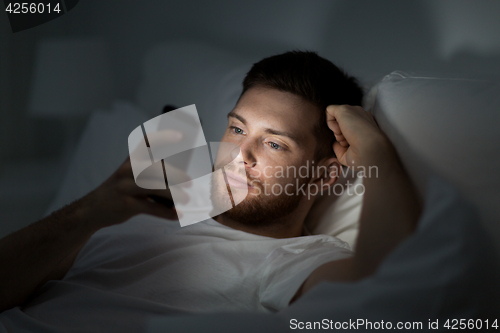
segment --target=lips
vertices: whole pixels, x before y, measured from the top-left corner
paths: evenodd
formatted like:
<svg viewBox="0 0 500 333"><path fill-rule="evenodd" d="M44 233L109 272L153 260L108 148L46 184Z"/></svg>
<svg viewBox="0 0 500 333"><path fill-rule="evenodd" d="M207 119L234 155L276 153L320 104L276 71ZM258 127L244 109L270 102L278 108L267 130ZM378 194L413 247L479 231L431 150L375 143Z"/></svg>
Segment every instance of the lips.
<svg viewBox="0 0 500 333"><path fill-rule="evenodd" d="M227 179L227 181L231 188L239 188L246 189L253 188L253 186L248 183L246 178L242 178L242 177L232 172L226 172L228 171L225 172Z"/></svg>

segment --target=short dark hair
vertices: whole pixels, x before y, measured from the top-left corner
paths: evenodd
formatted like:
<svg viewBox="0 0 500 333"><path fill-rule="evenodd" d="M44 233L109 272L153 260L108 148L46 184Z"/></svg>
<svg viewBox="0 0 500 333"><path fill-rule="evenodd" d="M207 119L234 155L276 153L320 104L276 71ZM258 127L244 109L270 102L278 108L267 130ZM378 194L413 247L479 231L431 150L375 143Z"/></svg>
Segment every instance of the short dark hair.
<svg viewBox="0 0 500 333"><path fill-rule="evenodd" d="M327 59L320 57L316 52L306 51L292 51L266 58L252 65L243 82L243 88L240 98L250 88L259 86L272 88L297 95L317 106L320 110L324 111L328 105L340 105L344 104L353 105L361 105L363 97L363 91L354 77L350 76ZM315 156L316 160L334 155L332 148L335 138L332 131L327 126L325 113L320 115L320 121L314 130L318 143L325 142L316 146Z"/></svg>

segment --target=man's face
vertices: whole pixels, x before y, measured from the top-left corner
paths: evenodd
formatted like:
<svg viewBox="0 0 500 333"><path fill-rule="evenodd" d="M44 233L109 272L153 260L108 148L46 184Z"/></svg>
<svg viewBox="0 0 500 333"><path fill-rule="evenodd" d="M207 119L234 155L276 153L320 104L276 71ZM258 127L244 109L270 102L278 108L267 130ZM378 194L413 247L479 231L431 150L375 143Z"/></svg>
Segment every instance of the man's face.
<svg viewBox="0 0 500 333"><path fill-rule="evenodd" d="M234 162L224 168L228 186L221 177L215 177L212 181L212 197L215 206L222 206L223 195L218 195L229 191L235 202L241 202L225 213L226 216L241 223L256 225L280 218L293 212L298 206L306 190L303 185L308 183L311 178L310 171L317 142L314 133L314 128L319 120L319 113L316 106L293 94L263 87L254 87L245 92L233 110L228 114L228 126L221 141L239 145L240 153ZM219 169L224 164L216 161L215 170ZM298 190L302 187L303 191Z"/></svg>

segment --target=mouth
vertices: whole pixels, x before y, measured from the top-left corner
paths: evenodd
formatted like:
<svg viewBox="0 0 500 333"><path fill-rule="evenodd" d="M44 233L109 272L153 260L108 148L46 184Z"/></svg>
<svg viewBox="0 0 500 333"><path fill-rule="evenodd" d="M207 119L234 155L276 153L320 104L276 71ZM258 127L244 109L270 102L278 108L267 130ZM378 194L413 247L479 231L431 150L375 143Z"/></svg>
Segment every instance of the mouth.
<svg viewBox="0 0 500 333"><path fill-rule="evenodd" d="M255 187L248 183L246 178L242 178L242 177L234 173L225 171L227 181L231 188L235 188L248 189L252 188Z"/></svg>

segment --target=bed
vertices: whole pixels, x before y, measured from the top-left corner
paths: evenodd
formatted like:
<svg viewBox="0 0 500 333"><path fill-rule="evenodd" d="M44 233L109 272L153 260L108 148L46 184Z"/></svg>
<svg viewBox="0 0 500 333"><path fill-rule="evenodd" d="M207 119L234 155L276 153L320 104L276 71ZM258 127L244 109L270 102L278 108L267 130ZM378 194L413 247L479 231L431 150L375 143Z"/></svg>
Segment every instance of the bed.
<svg viewBox="0 0 500 333"><path fill-rule="evenodd" d="M360 330L370 330L366 323L422 322L422 330L431 330L431 323L438 321L441 329L447 320L466 319L499 320L498 257L500 250L500 209L498 204L500 197L500 136L497 131L500 120L500 85L493 80L481 79L443 78L397 71L387 75L368 92L365 104L394 145L426 205L416 234L399 246L384 262L374 276L352 284L322 283L286 310L273 315L242 313L203 315L192 317L152 317L147 327L148 332L197 332L201 331L228 332L283 332L325 319L332 320L333 324L364 320ZM143 76L133 101L115 101L111 110L96 110L91 117L57 196L48 209L48 213L86 194L109 176L128 157L127 138L131 131L146 120L158 115L166 104L181 106L196 104L207 142L218 141L226 124L226 115L233 107L239 94L241 81L251 64L260 59L250 59L199 43L177 42L159 45L149 51L143 61ZM324 196L316 203L306 221L310 233L329 234L355 246L358 220L363 198L352 191L346 191L341 195ZM363 179L347 173L340 181L345 188L361 183Z"/></svg>

